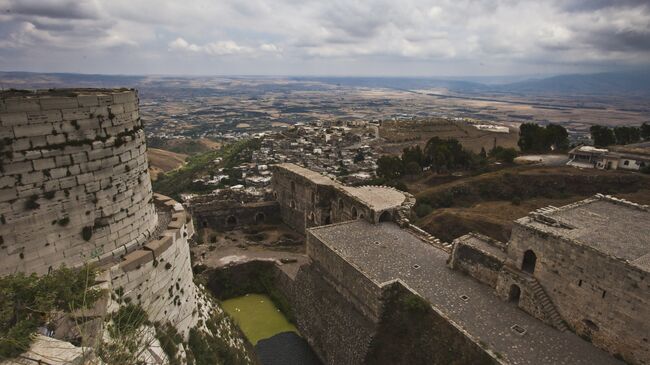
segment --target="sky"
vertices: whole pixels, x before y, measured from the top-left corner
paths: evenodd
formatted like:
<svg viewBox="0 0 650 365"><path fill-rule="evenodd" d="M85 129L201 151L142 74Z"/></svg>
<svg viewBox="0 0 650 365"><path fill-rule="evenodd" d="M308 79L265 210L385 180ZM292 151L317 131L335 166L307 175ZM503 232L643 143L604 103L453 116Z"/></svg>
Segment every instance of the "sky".
<svg viewBox="0 0 650 365"><path fill-rule="evenodd" d="M117 74L230 75L438 76L542 75L650 69L650 0L365 0L0 0L0 71L63 72Z"/></svg>

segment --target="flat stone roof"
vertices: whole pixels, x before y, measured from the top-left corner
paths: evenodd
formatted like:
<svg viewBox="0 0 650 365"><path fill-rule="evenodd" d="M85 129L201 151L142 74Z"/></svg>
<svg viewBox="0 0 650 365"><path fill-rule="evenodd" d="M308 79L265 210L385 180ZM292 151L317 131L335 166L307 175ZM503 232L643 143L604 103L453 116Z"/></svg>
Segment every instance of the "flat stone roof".
<svg viewBox="0 0 650 365"><path fill-rule="evenodd" d="M308 179L317 184L324 185L335 185L337 186L341 184L319 173L292 163L282 163L274 165L278 168L284 169L294 173L302 176Z"/></svg>
<svg viewBox="0 0 650 365"><path fill-rule="evenodd" d="M341 186L341 189L354 196L373 210L378 211L398 207L407 199L404 193L392 188L380 186L369 186L355 187Z"/></svg>
<svg viewBox="0 0 650 365"><path fill-rule="evenodd" d="M595 197L566 206L543 212L541 219L536 219L534 213L517 221L518 223L535 230L556 235L583 245L588 246L607 255L624 260L646 271L650 271L649 259L650 251L650 210L646 207L623 201L616 201L609 198ZM551 218L547 222L545 218Z"/></svg>
<svg viewBox="0 0 650 365"><path fill-rule="evenodd" d="M391 221L372 225L363 219L313 228L307 230L343 258L359 269L378 285L398 279L427 299L435 309L465 331L477 341L482 341L492 350L503 355L506 362L514 364L592 364L623 364L616 359L570 332L561 332L525 313L515 305L499 299L492 288L482 284L468 276L450 269L446 265L447 253L424 242L408 230L402 229ZM516 324L527 332L521 336L511 328ZM467 296L466 300L460 296Z"/></svg>

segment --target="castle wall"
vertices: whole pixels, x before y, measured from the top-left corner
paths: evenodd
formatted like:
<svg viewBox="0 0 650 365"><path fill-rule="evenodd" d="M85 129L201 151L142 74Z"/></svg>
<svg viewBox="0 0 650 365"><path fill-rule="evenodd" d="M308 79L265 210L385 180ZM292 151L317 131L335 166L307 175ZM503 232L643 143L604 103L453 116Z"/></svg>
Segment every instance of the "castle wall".
<svg viewBox="0 0 650 365"><path fill-rule="evenodd" d="M499 274L505 260L506 255L502 248L494 245L493 241L487 237L474 234L469 234L455 240L450 258L449 265L452 268L466 273L478 280L494 288L496 287Z"/></svg>
<svg viewBox="0 0 650 365"><path fill-rule="evenodd" d="M191 217L185 213L180 204L166 197L156 194L155 198L158 203L166 204L172 212L171 221L158 237L146 243L143 247L128 254L117 264L110 268L110 285L115 301L139 303L149 316L150 320L163 322L168 321L187 339L189 329L195 326L200 318L198 311L201 296L193 280L188 239L194 233Z"/></svg>
<svg viewBox="0 0 650 365"><path fill-rule="evenodd" d="M292 168L279 165L272 166L273 171L272 184L276 199L279 203L282 220L293 229L304 234L307 228L358 219L363 219L376 224L384 210L377 210L356 196L339 183L326 177L295 166L296 172ZM403 201L384 209L389 212L392 221L396 219L400 209L407 217L415 201L413 197L400 191L398 196L403 197ZM374 187L376 197L387 192L395 194L396 189L385 187Z"/></svg>
<svg viewBox="0 0 650 365"><path fill-rule="evenodd" d="M137 92L133 90L43 92L4 96L0 109L1 168L0 184L0 275L18 271L43 273L64 263L69 266L79 265L90 259L109 254L118 249L123 251L144 243L157 224L157 216L151 200L151 186L147 165L145 138L139 115Z"/></svg>
<svg viewBox="0 0 650 365"><path fill-rule="evenodd" d="M647 274L621 260L606 256L592 248L566 241L548 234L529 229L517 222L513 229L508 251L506 265L517 270L521 268L524 252L530 249L534 251L537 257L534 276L541 284L562 317L577 334L590 340L596 345L614 354L618 354L631 363L650 364L650 324L647 320L650 316L650 282Z"/></svg>
<svg viewBox="0 0 650 365"><path fill-rule="evenodd" d="M309 257L321 267L331 278L331 285L360 311L367 317L374 321L378 321L381 313L382 305L381 301L382 289L369 278L358 268L346 261L329 247L323 243L310 232L308 232L307 239L307 253Z"/></svg>
<svg viewBox="0 0 650 365"><path fill-rule="evenodd" d="M276 224L280 222L280 212L278 203L274 201L270 202L260 202L241 204L237 202L219 202L209 206L203 206L199 209L192 209L192 215L200 228L209 228L222 231L242 226L247 226L267 223Z"/></svg>

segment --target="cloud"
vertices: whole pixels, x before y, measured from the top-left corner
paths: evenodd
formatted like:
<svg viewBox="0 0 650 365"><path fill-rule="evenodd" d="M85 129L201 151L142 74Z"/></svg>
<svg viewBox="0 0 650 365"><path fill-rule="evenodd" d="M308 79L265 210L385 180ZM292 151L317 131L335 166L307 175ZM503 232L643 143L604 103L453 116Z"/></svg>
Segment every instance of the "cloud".
<svg viewBox="0 0 650 365"><path fill-rule="evenodd" d="M41 69L74 71L75 61L83 57L93 61L78 66L92 72L148 72L152 69L168 73L184 72L189 69L197 72L248 73L272 72L289 73L339 73L372 72L382 74L460 74L585 71L650 66L650 6L646 0L438 0L433 3L428 0L374 0L360 1L338 0L218 0L138 0L0 0L0 45L0 69L19 69L27 64ZM123 63L104 60L108 53L133 69L115 69Z"/></svg>
<svg viewBox="0 0 650 365"><path fill-rule="evenodd" d="M282 51L277 45L267 43L263 44L256 48L248 46L241 45L231 40L214 42L208 43L203 45L199 45L188 42L184 39L180 37L169 43L169 49L173 51L184 51L196 53L203 53L209 55L221 56L234 55L257 55L259 51L271 53L277 53Z"/></svg>

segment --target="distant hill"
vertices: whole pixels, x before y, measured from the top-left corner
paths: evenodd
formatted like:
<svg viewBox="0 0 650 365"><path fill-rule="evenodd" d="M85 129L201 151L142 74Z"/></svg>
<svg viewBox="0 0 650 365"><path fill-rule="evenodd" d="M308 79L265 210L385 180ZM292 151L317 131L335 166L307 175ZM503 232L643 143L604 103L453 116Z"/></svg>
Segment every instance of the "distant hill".
<svg viewBox="0 0 650 365"><path fill-rule="evenodd" d="M497 90L505 92L540 94L588 94L605 95L618 94L641 95L650 95L650 72L631 72L627 73L613 73L581 74L563 75L536 80L530 80L507 84L490 87Z"/></svg>
<svg viewBox="0 0 650 365"><path fill-rule="evenodd" d="M259 77L260 80L268 79L268 83L276 89L280 87L288 91L295 90L321 90L323 85L330 85L350 87L388 88L408 91L422 89L445 89L452 92L465 94L474 93L514 93L524 95L554 94L559 95L583 95L650 96L650 70L636 72L616 72L589 74L573 74L505 83L496 83L495 80L520 80L515 77L465 77L445 78L423 77L277 77L271 78ZM209 91L211 82L216 79L237 79L237 77L209 76L198 77L164 76L93 75L89 74L57 73L0 72L0 88L51 88L74 87L127 87L148 88L184 88L188 90L197 90L202 88ZM273 80L287 80L296 82L284 85ZM256 89L265 86L256 84Z"/></svg>

